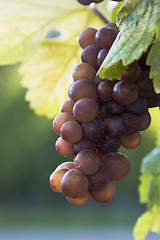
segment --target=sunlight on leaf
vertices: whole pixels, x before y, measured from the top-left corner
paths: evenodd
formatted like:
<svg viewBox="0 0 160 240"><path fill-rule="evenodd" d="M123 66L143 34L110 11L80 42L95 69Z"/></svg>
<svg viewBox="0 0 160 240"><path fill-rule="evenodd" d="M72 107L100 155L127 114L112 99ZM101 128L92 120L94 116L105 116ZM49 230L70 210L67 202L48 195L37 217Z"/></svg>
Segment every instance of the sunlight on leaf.
<svg viewBox="0 0 160 240"><path fill-rule="evenodd" d="M152 231L156 233L160 233L160 207L157 205L155 205L151 210L144 213L138 220L134 228L133 234L135 239L136 240L144 240L146 235L147 235L149 231Z"/></svg>
<svg viewBox="0 0 160 240"><path fill-rule="evenodd" d="M123 66L121 66L118 76L112 69L114 69L118 66L120 66L120 61L122 61L123 65L126 66L141 56L143 52L147 50L147 49L151 43L155 33L156 20L157 22L159 17L160 11L160 4L159 0L152 1L142 0L129 0L131 1L126 1L120 11L118 17L119 15L118 21L121 27L121 30L117 37L101 67L100 72L100 76L104 78L113 79L115 78L120 79L122 74L124 70Z"/></svg>

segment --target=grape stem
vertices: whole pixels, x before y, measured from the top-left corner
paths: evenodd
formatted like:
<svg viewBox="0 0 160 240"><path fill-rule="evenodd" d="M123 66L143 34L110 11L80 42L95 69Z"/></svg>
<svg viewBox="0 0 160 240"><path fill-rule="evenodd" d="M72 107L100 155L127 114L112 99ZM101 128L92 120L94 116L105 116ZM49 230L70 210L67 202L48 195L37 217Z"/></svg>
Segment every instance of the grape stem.
<svg viewBox="0 0 160 240"><path fill-rule="evenodd" d="M105 24L108 24L109 22L105 17L97 8L93 7L92 10Z"/></svg>

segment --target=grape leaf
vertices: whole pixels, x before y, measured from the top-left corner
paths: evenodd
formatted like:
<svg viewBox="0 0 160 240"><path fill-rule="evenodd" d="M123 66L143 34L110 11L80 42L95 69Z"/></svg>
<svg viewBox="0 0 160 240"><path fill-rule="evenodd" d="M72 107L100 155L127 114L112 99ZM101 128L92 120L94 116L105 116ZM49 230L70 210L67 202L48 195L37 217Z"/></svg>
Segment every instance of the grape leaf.
<svg viewBox="0 0 160 240"><path fill-rule="evenodd" d="M156 35L154 43L152 46L147 59L147 65L149 65L151 66L150 77L154 79L154 84L155 90L160 91L160 24L159 22L156 26Z"/></svg>
<svg viewBox="0 0 160 240"><path fill-rule="evenodd" d="M101 26L103 24L94 13L89 9L78 13L79 12L74 12L67 18L62 18L62 22L59 20L58 24L62 24L65 19L69 24L74 23L77 28L76 31L70 32L69 39L62 41L54 39L55 40L45 40L41 45L22 65L19 72L23 75L22 85L28 89L26 96L26 100L30 102L30 107L35 110L36 114L41 115L45 115L49 118L53 118L57 114L60 112L60 108L62 104L67 98L67 91L68 87L72 81L72 76L71 74L73 69L80 61L80 48L77 40L79 33L82 29L81 28L89 26L93 24Z"/></svg>
<svg viewBox="0 0 160 240"><path fill-rule="evenodd" d="M135 239L136 240L144 240L145 238L145 237L149 231L154 231L152 232L160 233L160 206L158 205L154 205L152 209L144 213L138 220L134 228L133 234Z"/></svg>
<svg viewBox="0 0 160 240"><path fill-rule="evenodd" d="M159 179L157 174L155 175L149 175L149 180L147 190L147 208L150 209L156 204L160 203L160 195L159 186L160 184Z"/></svg>
<svg viewBox="0 0 160 240"><path fill-rule="evenodd" d="M111 80L115 78L120 79L123 72L126 66L132 62L140 57L144 51L146 51L150 44L151 44L156 30L155 29L156 24L159 19L160 11L160 1L158 0L151 1L145 0L127 0L122 6L118 14L118 18L117 22L120 27L120 31L110 50L99 71L99 73L102 78L107 78ZM118 67L118 71L114 70Z"/></svg>
<svg viewBox="0 0 160 240"><path fill-rule="evenodd" d="M148 155L143 158L141 168L141 172L147 174L160 174L160 147L158 147L156 148L149 153Z"/></svg>
<svg viewBox="0 0 160 240"><path fill-rule="evenodd" d="M149 179L149 176L145 174L142 174L142 176L141 174L139 178L140 182L139 186L138 188L140 200L140 203L147 203L148 198L147 197L147 191Z"/></svg>
<svg viewBox="0 0 160 240"><path fill-rule="evenodd" d="M0 0L0 20L1 24L0 33L0 65L12 64L23 60L33 51L37 48L44 38L48 31L53 29L62 33L59 37L60 40L64 40L69 39L71 35L76 34L80 29L79 25L81 24L81 29L83 29L84 25L86 19L85 16L88 12L89 7L83 7L75 0L60 0L62 1L56 0L14 0L15 1L9 0Z"/></svg>

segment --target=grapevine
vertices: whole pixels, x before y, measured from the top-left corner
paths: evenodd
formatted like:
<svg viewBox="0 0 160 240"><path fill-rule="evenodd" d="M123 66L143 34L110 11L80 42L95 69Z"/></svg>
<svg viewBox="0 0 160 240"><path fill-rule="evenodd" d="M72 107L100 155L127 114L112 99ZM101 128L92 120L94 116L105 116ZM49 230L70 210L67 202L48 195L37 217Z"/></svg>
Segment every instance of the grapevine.
<svg viewBox="0 0 160 240"><path fill-rule="evenodd" d="M145 130L150 126L151 120L151 116L148 110L150 108L156 107L160 105L160 94L156 93L154 87L153 80L150 76L150 67L145 63L148 56L149 50L154 42L154 37L151 44L146 51L142 54L140 58L135 60L126 66L120 80L116 79L111 80L101 77L99 70L113 45L120 31L119 27L114 23L107 23L105 26L98 30L94 28L86 28L79 34L79 44L82 49L81 58L82 62L75 67L72 74L73 82L69 87L68 92L69 99L61 106L61 113L54 118L53 125L54 130L59 136L56 145L57 152L65 157L73 158L73 162L65 162L56 168L50 176L50 186L54 191L64 193L68 201L73 204L78 205L84 204L91 196L96 202L103 203L111 201L115 194L115 182L124 179L128 174L130 170L130 162L126 156L119 152L120 145L127 149L134 149L140 145L141 141L141 136L140 132ZM80 4L85 5L102 2L102 0L96 1L77 0Z"/></svg>

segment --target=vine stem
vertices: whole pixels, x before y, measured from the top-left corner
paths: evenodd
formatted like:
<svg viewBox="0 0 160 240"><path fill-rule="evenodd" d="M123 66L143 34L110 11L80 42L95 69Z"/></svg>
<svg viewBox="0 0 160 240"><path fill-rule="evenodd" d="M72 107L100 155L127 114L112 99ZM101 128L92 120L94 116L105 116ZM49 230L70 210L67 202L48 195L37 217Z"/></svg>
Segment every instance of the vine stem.
<svg viewBox="0 0 160 240"><path fill-rule="evenodd" d="M105 24L108 24L109 22L101 12L95 7L93 7L92 10Z"/></svg>

